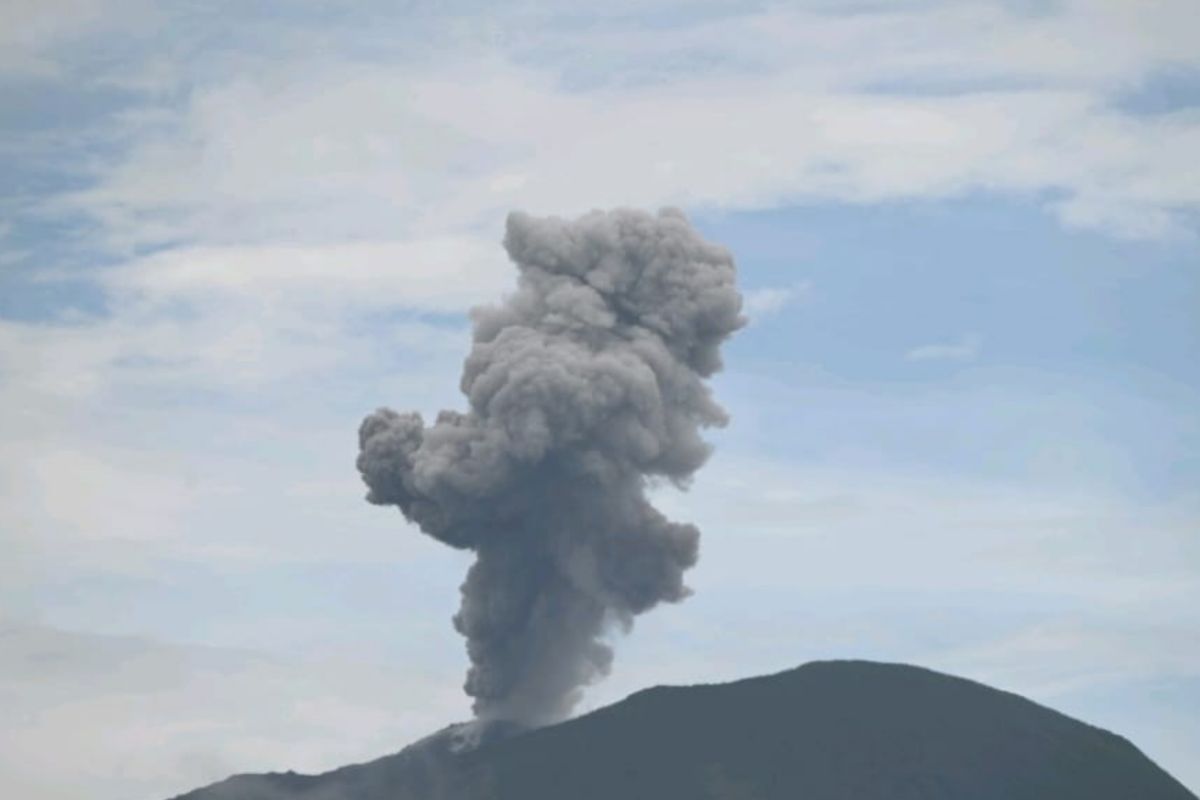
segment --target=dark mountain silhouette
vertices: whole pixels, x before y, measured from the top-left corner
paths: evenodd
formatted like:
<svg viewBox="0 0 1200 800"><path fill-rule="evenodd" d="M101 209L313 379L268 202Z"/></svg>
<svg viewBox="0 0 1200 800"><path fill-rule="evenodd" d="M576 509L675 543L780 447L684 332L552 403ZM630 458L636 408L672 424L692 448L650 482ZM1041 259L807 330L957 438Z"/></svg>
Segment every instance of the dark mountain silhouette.
<svg viewBox="0 0 1200 800"><path fill-rule="evenodd" d="M523 732L507 727L453 726L391 756L312 777L292 773L237 777L182 796L177 800L783 800L1197 800L1193 795L1126 740L1011 694L966 680L911 666L848 661L812 663L787 672L720 685L653 688L609 707L559 725Z"/></svg>

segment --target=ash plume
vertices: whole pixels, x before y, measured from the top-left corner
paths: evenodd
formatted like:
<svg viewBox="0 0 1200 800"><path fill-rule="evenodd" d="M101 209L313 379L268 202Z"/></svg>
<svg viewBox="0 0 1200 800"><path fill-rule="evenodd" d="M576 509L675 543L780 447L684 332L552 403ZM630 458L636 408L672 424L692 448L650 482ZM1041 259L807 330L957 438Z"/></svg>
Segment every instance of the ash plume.
<svg viewBox="0 0 1200 800"><path fill-rule="evenodd" d="M380 409L362 421L358 465L373 504L395 505L427 534L450 546L475 551L453 625L465 637L471 664L465 686L479 718L542 724L566 716L585 686L608 672L613 653L600 637L614 625L628 629L634 617L662 602L677 602L689 595L682 574L697 562L699 532L694 525L669 521L646 500L648 485L662 479L684 488L711 452L700 430L727 422L704 380L721 368L719 345L744 323L731 254L703 240L677 209L650 213L623 209L592 212L573 221L511 213L503 245L519 270L518 289L500 305L473 309L474 341L460 380L468 411L442 411L428 427L419 414Z"/></svg>

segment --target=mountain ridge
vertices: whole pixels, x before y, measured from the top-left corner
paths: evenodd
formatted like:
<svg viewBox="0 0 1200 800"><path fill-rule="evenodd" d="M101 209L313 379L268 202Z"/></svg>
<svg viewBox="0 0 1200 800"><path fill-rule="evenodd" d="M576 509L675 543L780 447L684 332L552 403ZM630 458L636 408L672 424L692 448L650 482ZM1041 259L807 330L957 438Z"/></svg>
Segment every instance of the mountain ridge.
<svg viewBox="0 0 1200 800"><path fill-rule="evenodd" d="M611 800L779 800L801 796L814 800L963 800L1197 800L1195 796L1123 737L1072 718L1015 694L921 667L858 660L814 661L786 671L724 683L650 687L624 700L563 723L531 730L482 728L478 747L462 747L465 726L450 726L390 756L312 776L284 773L240 776L179 796L173 800L384 800Z"/></svg>

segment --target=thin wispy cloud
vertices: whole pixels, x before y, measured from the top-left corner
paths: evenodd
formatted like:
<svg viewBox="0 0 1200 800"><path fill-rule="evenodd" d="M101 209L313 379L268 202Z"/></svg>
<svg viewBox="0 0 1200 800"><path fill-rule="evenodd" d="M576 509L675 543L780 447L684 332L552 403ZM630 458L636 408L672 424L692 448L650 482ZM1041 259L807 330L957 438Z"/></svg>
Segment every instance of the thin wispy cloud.
<svg viewBox="0 0 1200 800"><path fill-rule="evenodd" d="M918 346L907 351L904 356L906 361L949 361L966 362L975 361L980 355L982 344L981 338L974 334L967 334L955 342L935 343Z"/></svg>
<svg viewBox="0 0 1200 800"><path fill-rule="evenodd" d="M761 288L748 290L743 293L744 304L743 309L752 322L763 320L780 313L786 308L801 300L805 295L811 291L811 285L807 282L800 282L791 286Z"/></svg>

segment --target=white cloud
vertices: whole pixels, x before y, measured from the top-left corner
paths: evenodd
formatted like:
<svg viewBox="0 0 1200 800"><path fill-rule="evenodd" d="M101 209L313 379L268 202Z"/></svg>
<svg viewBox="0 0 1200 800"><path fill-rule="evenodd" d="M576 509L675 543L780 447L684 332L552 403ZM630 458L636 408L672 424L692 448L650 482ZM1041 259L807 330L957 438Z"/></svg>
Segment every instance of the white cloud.
<svg viewBox="0 0 1200 800"><path fill-rule="evenodd" d="M43 447L23 454L21 471L11 477L20 482L3 494L28 492L28 502L19 504L7 503L7 508L39 509L42 517L25 520L44 537L51 537L62 530L68 538L134 540L143 541L173 534L175 519L194 511L195 493L190 491L185 478L176 470L151 469L149 465L136 465L139 454L125 454L125 461L134 460L134 464L119 464L111 451L104 460L88 452ZM6 456L18 455L6 447Z"/></svg>
<svg viewBox="0 0 1200 800"><path fill-rule="evenodd" d="M804 295L810 290L810 286L806 281L792 286L782 287L772 287L747 290L743 292L744 305L744 312L753 320L765 319L778 313Z"/></svg>
<svg viewBox="0 0 1200 800"><path fill-rule="evenodd" d="M304 236L381 237L394 230L447 232L495 228L504 211L515 206L539 212L575 213L610 205L758 208L809 199L869 202L989 190L1035 195L1052 189L1063 196L1057 208L1071 224L1102 226L1122 235L1168 233L1178 213L1200 206L1187 156L1200 136L1200 122L1190 113L1159 120L1121 117L1084 92L1049 88L928 96L815 90L796 72L760 78L682 79L673 84L576 94L552 87L550 76L493 63L474 63L473 68L425 78L377 68L355 77L321 76L311 96L278 95L265 86L199 94L167 137L150 136L105 174L97 186L73 196L72 205L100 218L116 243L188 238L222 241L279 237L289 230ZM492 73L485 83L468 76L476 70Z"/></svg>
<svg viewBox="0 0 1200 800"><path fill-rule="evenodd" d="M285 245L179 248L165 251L104 272L101 281L115 293L137 296L129 302L153 304L250 301L295 308L323 307L341 313L387 308L459 313L476 304L492 301L514 285L515 271L497 242L456 236L414 241L354 242L324 245Z"/></svg>
<svg viewBox="0 0 1200 800"><path fill-rule="evenodd" d="M409 662L402 670L360 659L284 660L251 652L178 646L142 639L81 635L43 626L0 622L0 698L6 713L0 728L0 782L7 796L48 800L169 797L238 772L292 769L318 771L383 755L467 713L462 695L431 668ZM416 707L406 699L420 695L423 702Z"/></svg>
<svg viewBox="0 0 1200 800"><path fill-rule="evenodd" d="M911 349L905 354L905 359L909 361L973 361L978 358L982 342L979 336L971 334L966 334L957 342L922 345Z"/></svg>
<svg viewBox="0 0 1200 800"><path fill-rule="evenodd" d="M354 430L361 415L384 402L404 403L428 410L454 403L458 366L470 341L465 321L429 321L425 313L460 315L468 304L496 297L514 276L498 243L487 247L469 238L413 242L357 243L306 248L276 247L180 248L92 273L109 309L105 314L66 313L45 321L0 321L0 534L6 553L3 603L25 605L37 592L33 576L151 573L162 560L186 560L195 564L266 563L292 559L331 563L396 557L388 544L402 525L365 504L353 468ZM329 534L355 525L362 536Z"/></svg>
<svg viewBox="0 0 1200 800"><path fill-rule="evenodd" d="M6 0L4 7L4 25L0 27L0 74L46 78L62 77L63 71L59 50L81 39L104 31L135 26L154 16L153 8L144 2L125 0L116 3L103 0Z"/></svg>
<svg viewBox="0 0 1200 800"><path fill-rule="evenodd" d="M463 322L451 326L421 320L420 312L462 312L472 305L499 297L513 282L515 271L505 260L500 245L449 237L422 241L353 243L322 246L199 247L174 249L87 274L104 294L109 311L101 316L66 312L56 319L33 322L0 321L0 364L5 372L4 394L25 400L13 407L40 408L44 399L99 397L107 390L153 386L187 386L211 389L256 389L302 375L316 376L368 365L372 356L405 350L427 357L459 355L467 343ZM390 321L386 331L367 330L363 320L386 312ZM42 280L78 279L79 274L43 273Z"/></svg>
<svg viewBox="0 0 1200 800"><path fill-rule="evenodd" d="M1188 3L1163 2L1132 17L1119 3L1071 4L1043 15L1021 15L992 4L938 5L845 15L805 10L752 12L655 31L652 41L612 22L593 32L530 29L476 56L450 50L434 64L261 58L235 78L206 82L152 114L125 115L123 154L100 165L96 184L71 195L67 204L100 220L112 244L176 241L226 242L413 238L494 229L508 207L569 213L615 204L756 208L814 199L860 202L955 195L976 190L1054 196L1053 209L1069 224L1098 227L1119 235L1158 236L1177 230L1200 206L1200 181L1190 157L1200 139L1200 117L1187 110L1150 119L1120 112L1109 101L1165 65L1200 62L1185 40ZM581 71L597 78L569 89L563 81Z"/></svg>

